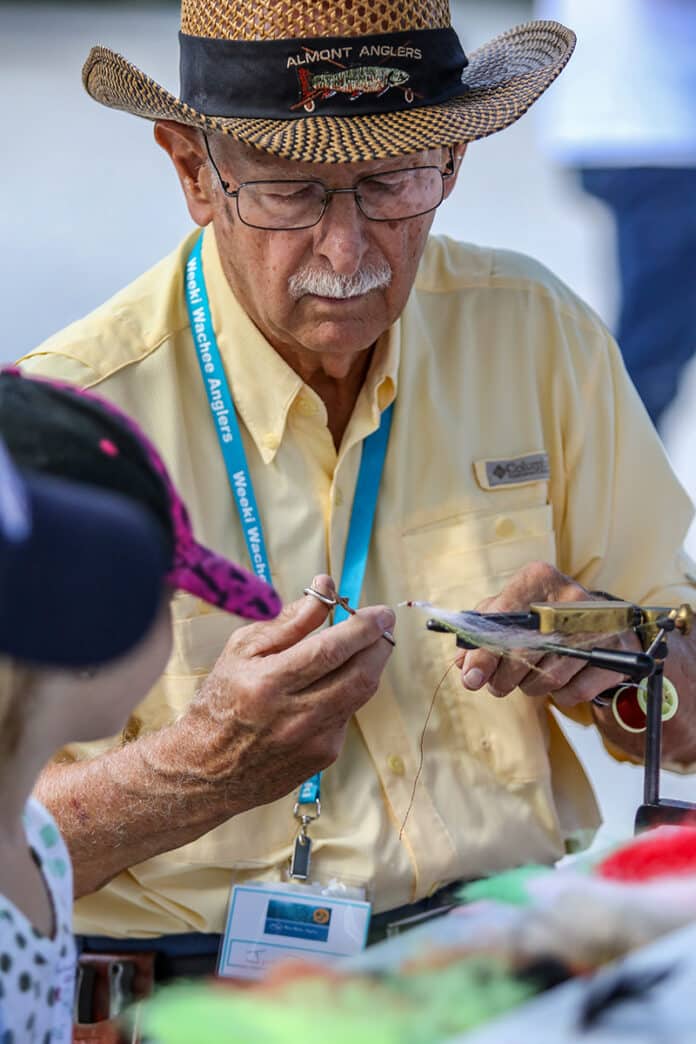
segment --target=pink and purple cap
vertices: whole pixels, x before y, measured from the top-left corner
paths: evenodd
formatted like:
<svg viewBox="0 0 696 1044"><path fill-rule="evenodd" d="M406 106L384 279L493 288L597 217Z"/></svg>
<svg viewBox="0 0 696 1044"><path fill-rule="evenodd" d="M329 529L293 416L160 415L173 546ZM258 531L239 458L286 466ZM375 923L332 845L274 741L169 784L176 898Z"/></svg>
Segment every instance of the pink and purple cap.
<svg viewBox="0 0 696 1044"><path fill-rule="evenodd" d="M132 497L152 510L168 536L171 554L165 582L171 587L190 593L215 606L249 619L262 620L276 617L282 604L272 585L196 540L187 510L158 451L139 425L111 402L91 392L63 382L24 376L14 368L0 372L0 433L16 466L74 481L80 481Z"/></svg>

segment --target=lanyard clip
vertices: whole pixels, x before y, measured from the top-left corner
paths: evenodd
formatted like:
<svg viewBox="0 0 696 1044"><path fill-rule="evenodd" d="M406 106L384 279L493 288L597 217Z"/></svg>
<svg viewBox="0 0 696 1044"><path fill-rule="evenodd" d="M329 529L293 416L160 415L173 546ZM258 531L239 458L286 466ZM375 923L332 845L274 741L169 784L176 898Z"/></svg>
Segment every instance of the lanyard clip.
<svg viewBox="0 0 696 1044"><path fill-rule="evenodd" d="M302 829L304 828L306 833L306 825L311 822L319 818L321 814L321 803L318 797L311 801L296 802L294 806L293 813L294 817L302 823ZM314 812L304 811L312 805L314 806Z"/></svg>
<svg viewBox="0 0 696 1044"><path fill-rule="evenodd" d="M295 840L292 857L290 864L289 875L291 879L306 881L309 876L311 861L311 852L312 842L306 831L306 824L303 824Z"/></svg>
<svg viewBox="0 0 696 1044"><path fill-rule="evenodd" d="M293 812L294 816L301 823L295 840L290 865L289 875L291 879L307 880L310 871L312 842L308 832L309 825L321 816L321 805L318 797L311 801L296 802ZM313 812L309 809L314 806Z"/></svg>
<svg viewBox="0 0 696 1044"><path fill-rule="evenodd" d="M320 816L320 803L318 799L314 804L315 808L314 814L308 813L300 813L300 809L305 807L305 802L301 805L297 803L294 810L295 817L300 820L300 827L294 843L293 852L290 864L289 875L291 879L307 880L310 871L312 842L308 832L308 825Z"/></svg>

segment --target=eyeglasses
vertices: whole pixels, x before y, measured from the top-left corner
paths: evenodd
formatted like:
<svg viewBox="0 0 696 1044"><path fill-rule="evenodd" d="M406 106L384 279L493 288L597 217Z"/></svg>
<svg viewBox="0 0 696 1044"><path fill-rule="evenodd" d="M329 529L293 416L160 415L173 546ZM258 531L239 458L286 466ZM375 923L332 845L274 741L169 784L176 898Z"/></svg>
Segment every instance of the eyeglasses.
<svg viewBox="0 0 696 1044"><path fill-rule="evenodd" d="M236 190L230 190L230 183L223 179L211 153L208 137L204 135L208 156L226 196L235 199L238 216L241 222L251 227L266 230L296 230L310 228L320 222L332 196L352 193L362 214L371 221L383 222L415 218L435 210L443 202L446 180L454 174L454 157L452 148L444 171L437 166L423 166L392 170L362 177L351 188L330 188L318 179L257 180L241 183Z"/></svg>

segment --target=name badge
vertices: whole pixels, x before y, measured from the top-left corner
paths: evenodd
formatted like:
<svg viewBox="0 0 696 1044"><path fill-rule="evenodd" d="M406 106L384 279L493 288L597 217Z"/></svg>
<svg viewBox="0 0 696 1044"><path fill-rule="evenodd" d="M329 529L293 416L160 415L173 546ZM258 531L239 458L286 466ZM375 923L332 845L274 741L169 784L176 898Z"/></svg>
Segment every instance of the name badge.
<svg viewBox="0 0 696 1044"><path fill-rule="evenodd" d="M366 945L371 909L370 902L323 895L288 886L259 884L233 886L226 925L218 961L217 975L224 977L260 979L272 965L283 959L307 956L315 960L348 957L362 951Z"/></svg>

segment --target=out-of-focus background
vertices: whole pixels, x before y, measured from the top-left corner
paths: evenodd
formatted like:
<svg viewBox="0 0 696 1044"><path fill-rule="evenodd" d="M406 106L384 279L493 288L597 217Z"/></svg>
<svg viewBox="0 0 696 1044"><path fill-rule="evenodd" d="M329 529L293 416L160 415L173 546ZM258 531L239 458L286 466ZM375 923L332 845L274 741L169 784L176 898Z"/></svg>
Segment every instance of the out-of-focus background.
<svg viewBox="0 0 696 1044"><path fill-rule="evenodd" d="M92 43L103 43L122 53L170 89L178 88L177 2L37 2L0 2L0 95L4 100L2 161L0 165L0 281L3 302L0 359L8 361L41 342L46 336L86 313L172 249L191 226L169 162L154 144L150 123L99 107L81 89L80 68ZM696 166L696 144L678 156L674 143L694 112L677 108L656 89L681 58L668 49L662 65L649 61L639 36L648 0L549 0L536 5L519 0L453 0L454 22L466 51L534 15L567 16L568 25L582 30L577 54L563 77L531 114L501 134L470 147L457 193L436 215L434 230L462 239L524 251L543 261L590 303L614 330L619 320L620 274L615 223L608 206L583 191L574 167ZM641 799L642 771L612 762L591 730L567 726L592 776L606 817L601 840L630 834L634 809ZM638 147L642 127L619 125L609 103L621 105L622 94L600 68L597 46L603 43L602 59L612 65L620 39L626 52L627 96L646 83L664 134L647 160ZM696 490L696 431L690 406L696 391L696 369L685 367L677 400L660 422L673 459L693 494ZM664 793L696 800L696 778L665 775ZM688 44L689 32L680 25L679 0L659 0L672 22L673 38ZM601 9L609 9L614 23L597 42ZM654 228L663 228L661 203L654 197ZM637 232L644 251L651 253L652 240ZM685 264L692 288L696 287L696 270ZM597 130L608 127L609 144Z"/></svg>

